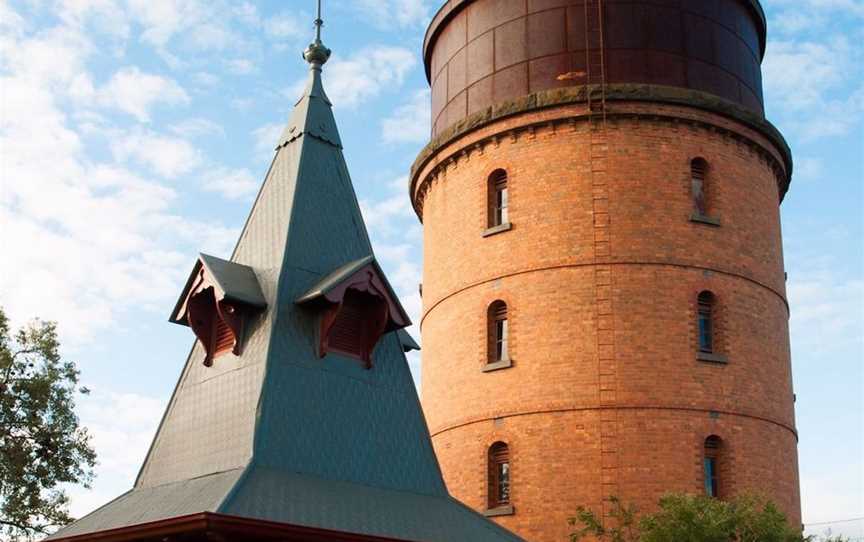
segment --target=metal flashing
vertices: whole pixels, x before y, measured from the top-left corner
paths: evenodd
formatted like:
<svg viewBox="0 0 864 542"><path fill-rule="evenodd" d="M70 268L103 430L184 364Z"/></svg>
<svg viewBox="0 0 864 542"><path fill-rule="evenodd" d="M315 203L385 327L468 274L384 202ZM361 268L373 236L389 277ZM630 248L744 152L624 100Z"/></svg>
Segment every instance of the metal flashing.
<svg viewBox="0 0 864 542"><path fill-rule="evenodd" d="M331 290L362 268L374 261L374 256L370 255L347 263L341 266L326 276L294 302L298 304L303 304L314 300L326 295Z"/></svg>
<svg viewBox="0 0 864 542"><path fill-rule="evenodd" d="M404 352L406 353L410 351L421 351L421 347L412 336L408 332L402 329L397 330L397 335L402 346Z"/></svg>

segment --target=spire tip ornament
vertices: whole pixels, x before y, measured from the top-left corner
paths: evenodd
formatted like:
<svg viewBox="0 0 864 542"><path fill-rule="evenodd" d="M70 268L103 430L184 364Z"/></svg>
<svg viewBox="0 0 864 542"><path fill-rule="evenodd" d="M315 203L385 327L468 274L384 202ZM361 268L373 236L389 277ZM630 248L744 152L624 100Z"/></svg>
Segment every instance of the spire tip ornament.
<svg viewBox="0 0 864 542"><path fill-rule="evenodd" d="M306 49L303 53L303 58L314 68L319 68L328 61L331 54L331 50L325 46L321 40L321 29L324 23L321 14L321 0L318 0L317 7L317 16L314 22L316 29L316 36L314 41Z"/></svg>

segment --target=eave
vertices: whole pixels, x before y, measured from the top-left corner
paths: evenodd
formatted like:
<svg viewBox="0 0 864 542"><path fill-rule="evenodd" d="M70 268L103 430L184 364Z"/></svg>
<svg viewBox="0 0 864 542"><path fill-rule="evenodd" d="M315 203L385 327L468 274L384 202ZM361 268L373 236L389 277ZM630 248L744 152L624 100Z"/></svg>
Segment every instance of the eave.
<svg viewBox="0 0 864 542"><path fill-rule="evenodd" d="M226 542L237 541L252 542L277 540L287 542L413 542L405 539L398 539L351 533L245 518L212 513L200 513L126 527L68 537L51 539L56 541L71 542L85 541L92 542L169 542L182 540L191 542L221 540Z"/></svg>

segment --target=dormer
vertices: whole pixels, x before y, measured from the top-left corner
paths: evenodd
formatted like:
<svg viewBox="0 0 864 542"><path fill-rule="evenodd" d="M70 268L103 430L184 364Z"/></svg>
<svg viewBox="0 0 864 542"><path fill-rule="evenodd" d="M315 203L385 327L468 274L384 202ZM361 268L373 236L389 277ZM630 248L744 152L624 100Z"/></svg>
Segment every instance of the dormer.
<svg viewBox="0 0 864 542"><path fill-rule="evenodd" d="M255 273L250 267L204 254L200 254L169 321L190 327L206 351L204 365L210 367L217 356L229 353L241 355L245 331L250 318L266 308L266 303Z"/></svg>
<svg viewBox="0 0 864 542"><path fill-rule="evenodd" d="M377 342L386 333L403 329L412 324L373 256L368 256L344 265L326 276L295 302L316 313L319 320L318 333L318 355L322 358L331 352L361 360L367 369L372 368L372 353Z"/></svg>

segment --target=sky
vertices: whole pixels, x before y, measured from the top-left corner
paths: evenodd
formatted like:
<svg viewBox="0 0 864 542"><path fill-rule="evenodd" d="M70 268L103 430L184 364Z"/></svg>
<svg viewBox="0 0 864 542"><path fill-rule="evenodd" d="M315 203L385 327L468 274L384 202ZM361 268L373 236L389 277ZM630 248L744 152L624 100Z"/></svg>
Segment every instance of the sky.
<svg viewBox="0 0 864 542"><path fill-rule="evenodd" d="M313 36L314 1L140 0L0 0L0 304L17 325L36 317L59 322L64 355L78 363L90 395L78 398L81 421L90 430L100 460L93 489L70 488L72 513L81 516L131 487L192 343L189 329L166 322L198 252L228 257L272 157L275 143L301 90L307 67L299 54ZM864 516L864 191L864 0L763 0L769 23L767 53L763 63L767 117L779 127L791 145L796 163L792 187L781 207L789 294L803 514L810 532L832 531L864 539L864 520L837 522ZM323 41L335 52L325 68L324 83L334 108L352 177L378 257L414 321L419 321L423 233L408 200L407 172L428 137L430 98L420 56L423 32L439 0L327 0ZM409 360L419 386L419 356Z"/></svg>

